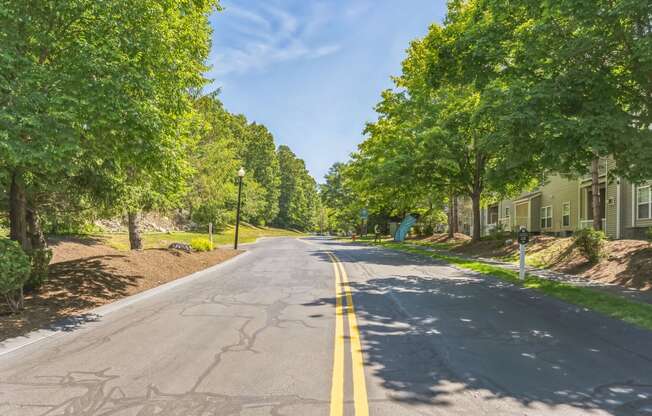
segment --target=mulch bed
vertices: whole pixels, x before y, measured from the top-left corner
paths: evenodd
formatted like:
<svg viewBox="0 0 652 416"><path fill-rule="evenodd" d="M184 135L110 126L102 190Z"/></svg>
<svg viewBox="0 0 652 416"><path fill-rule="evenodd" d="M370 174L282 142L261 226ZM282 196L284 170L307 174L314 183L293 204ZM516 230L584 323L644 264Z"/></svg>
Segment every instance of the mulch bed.
<svg viewBox="0 0 652 416"><path fill-rule="evenodd" d="M242 252L228 249L217 249L210 252L190 253L161 249L153 249L136 252L119 251L107 246L96 240L59 239L49 242L54 254L50 270L50 279L36 292L26 294L24 311L17 315L12 315L4 304L0 305L0 340L22 335L34 330L47 327L62 319L79 315L89 310L177 279L222 262Z"/></svg>
<svg viewBox="0 0 652 416"><path fill-rule="evenodd" d="M652 246L649 242L638 240L627 240L607 241L605 247L606 257L597 264L590 264L586 260L573 245L572 238L559 238L550 236L540 235L532 238L528 248L528 255L541 255L551 270L580 276L605 283L611 283L642 290L652 290ZM490 258L503 258L517 255L519 248L518 244L515 240L510 244L505 244L505 240L484 240L473 244L467 240L449 250L457 254ZM439 234L428 239L434 242L452 242Z"/></svg>

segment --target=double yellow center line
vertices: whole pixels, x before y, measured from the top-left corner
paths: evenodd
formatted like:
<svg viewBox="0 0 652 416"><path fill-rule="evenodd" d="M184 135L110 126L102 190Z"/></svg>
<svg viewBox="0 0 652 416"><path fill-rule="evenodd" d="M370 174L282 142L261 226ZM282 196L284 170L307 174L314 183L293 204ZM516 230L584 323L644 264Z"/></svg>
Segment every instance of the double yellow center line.
<svg viewBox="0 0 652 416"><path fill-rule="evenodd" d="M347 273L340 261L333 253L327 253L333 264L335 278L336 300L335 342L330 409L330 416L344 416L344 352L345 348L344 325L344 317L347 317L350 346L353 380L353 392L355 416L369 416L367 393L364 372L364 364L359 331L350 287Z"/></svg>

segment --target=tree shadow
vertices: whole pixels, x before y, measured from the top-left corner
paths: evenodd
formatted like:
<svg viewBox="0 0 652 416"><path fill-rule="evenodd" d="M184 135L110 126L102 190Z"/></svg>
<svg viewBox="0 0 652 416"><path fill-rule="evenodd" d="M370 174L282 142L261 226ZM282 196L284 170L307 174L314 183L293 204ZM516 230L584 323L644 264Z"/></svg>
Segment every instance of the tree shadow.
<svg viewBox="0 0 652 416"><path fill-rule="evenodd" d="M462 401L474 400L485 403L497 401L495 409L526 411L546 409L553 410L605 411L614 415L635 415L652 405L652 360L647 353L652 346L652 333L597 315L494 279L450 269L428 276L414 274L412 266L424 264L413 256L383 251L381 255L374 248L336 252L342 262L351 264L372 262L376 265L408 266L401 271L389 267L387 275L369 277L365 282L350 282L368 371L385 390L390 400L406 404L446 408ZM335 304L335 297L317 299L303 306ZM326 254L315 252L315 256L325 261L330 261ZM426 259L430 266L442 265L437 261Z"/></svg>
<svg viewBox="0 0 652 416"><path fill-rule="evenodd" d="M112 259L127 257L123 255L115 254L90 257L57 263L50 265L50 278L37 290L26 294L26 309L20 314L11 315L5 307L0 305L0 340L22 335L37 329L72 330L89 321L98 319L91 314L80 314L79 311L88 310L127 296L130 288L138 285L138 281L142 276L126 274L104 263Z"/></svg>
<svg viewBox="0 0 652 416"><path fill-rule="evenodd" d="M101 237L81 235L69 235L65 236L50 236L47 238L48 246L52 247L56 247L62 244L67 243L74 243L89 246L103 245L105 242Z"/></svg>

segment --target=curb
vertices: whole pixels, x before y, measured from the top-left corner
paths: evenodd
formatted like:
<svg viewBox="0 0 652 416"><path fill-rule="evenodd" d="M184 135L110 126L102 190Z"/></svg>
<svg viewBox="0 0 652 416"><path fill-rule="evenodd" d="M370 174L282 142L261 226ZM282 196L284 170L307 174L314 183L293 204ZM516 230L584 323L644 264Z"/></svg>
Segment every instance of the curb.
<svg viewBox="0 0 652 416"><path fill-rule="evenodd" d="M69 332L72 326L79 326L85 323L96 322L101 318L139 302L196 280L208 274L248 256L252 251L246 251L243 253L235 256L223 262L210 267L179 278L161 285L96 308L87 311L82 314L69 317L54 323L49 328L36 330L21 336L5 340L0 343L0 357L1 357L27 346L49 338Z"/></svg>

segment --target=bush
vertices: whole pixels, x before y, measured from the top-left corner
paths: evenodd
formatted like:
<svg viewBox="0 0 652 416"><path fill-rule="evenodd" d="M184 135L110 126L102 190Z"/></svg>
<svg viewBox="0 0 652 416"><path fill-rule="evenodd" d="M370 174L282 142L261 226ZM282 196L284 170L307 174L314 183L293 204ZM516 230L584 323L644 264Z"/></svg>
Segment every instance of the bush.
<svg viewBox="0 0 652 416"><path fill-rule="evenodd" d="M231 210L226 209L217 203L208 203L197 206L193 211L191 219L201 230L208 230L208 224L212 222L215 231L220 231L225 229L228 224L235 222L235 217Z"/></svg>
<svg viewBox="0 0 652 416"><path fill-rule="evenodd" d="M30 290L37 289L47 280L49 272L49 265L53 255L52 250L48 249L35 249L30 251L29 256L31 260L31 273L29 278L25 284L25 289Z"/></svg>
<svg viewBox="0 0 652 416"><path fill-rule="evenodd" d="M511 237L511 233L506 231L503 223L499 223L489 231L488 235L486 239L489 240L503 241Z"/></svg>
<svg viewBox="0 0 652 416"><path fill-rule="evenodd" d="M597 263L600 259L604 257L604 248L606 237L604 232L591 229L583 229L576 232L574 236L574 243L584 257L591 263Z"/></svg>
<svg viewBox="0 0 652 416"><path fill-rule="evenodd" d="M212 249L210 241L206 238L193 238L190 243L191 246L193 250L200 252L204 252L211 251Z"/></svg>
<svg viewBox="0 0 652 416"><path fill-rule="evenodd" d="M649 227L646 232L647 239L651 242L652 242L652 227Z"/></svg>
<svg viewBox="0 0 652 416"><path fill-rule="evenodd" d="M16 312L22 308L23 304L23 297L22 292L23 286L30 276L31 266L31 262L29 256L25 253L17 242L6 239L0 239L0 295L5 296L8 304L12 311Z"/></svg>

